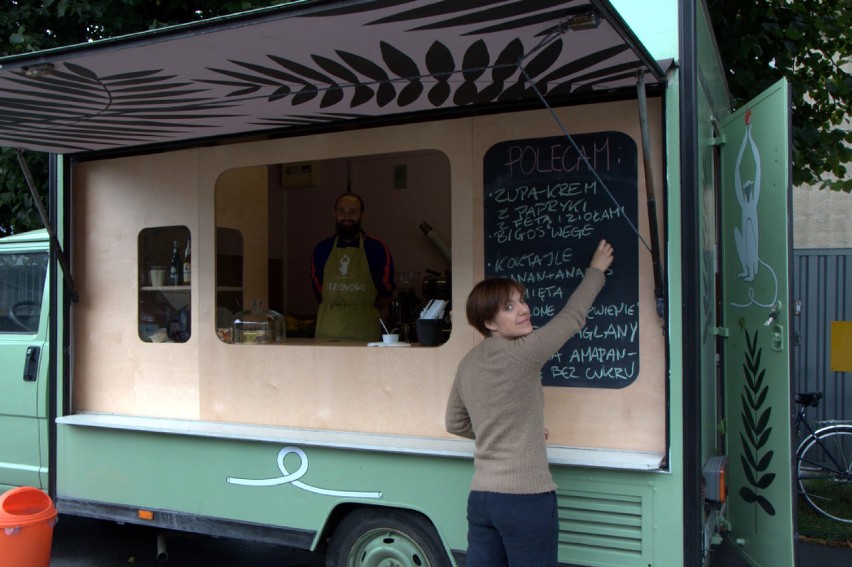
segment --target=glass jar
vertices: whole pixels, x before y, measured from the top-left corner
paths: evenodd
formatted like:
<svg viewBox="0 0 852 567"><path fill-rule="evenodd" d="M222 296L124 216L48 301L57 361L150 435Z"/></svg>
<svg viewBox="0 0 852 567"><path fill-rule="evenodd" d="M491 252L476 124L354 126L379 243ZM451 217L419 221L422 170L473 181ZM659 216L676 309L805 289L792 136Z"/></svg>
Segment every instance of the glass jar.
<svg viewBox="0 0 852 567"><path fill-rule="evenodd" d="M264 309L261 300L253 300L251 308L239 312L231 319L232 339L233 343L250 344L261 344L281 342L285 339L285 324L284 317L276 311Z"/></svg>
<svg viewBox="0 0 852 567"><path fill-rule="evenodd" d="M140 312L139 317L139 337L144 341L151 342L151 336L158 330L158 326L154 317L152 314L145 312Z"/></svg>

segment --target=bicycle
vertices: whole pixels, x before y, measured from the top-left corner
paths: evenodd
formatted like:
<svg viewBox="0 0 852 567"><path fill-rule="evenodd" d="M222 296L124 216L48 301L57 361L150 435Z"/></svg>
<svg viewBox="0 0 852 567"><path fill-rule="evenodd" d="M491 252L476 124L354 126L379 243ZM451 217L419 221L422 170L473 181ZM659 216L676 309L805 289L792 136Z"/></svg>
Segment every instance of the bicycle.
<svg viewBox="0 0 852 567"><path fill-rule="evenodd" d="M817 407L822 396L821 392L797 393L794 400L800 406L796 422L796 433L798 437L800 425L804 425L809 433L799 445L796 452L796 468L798 489L806 504L816 512L836 521L852 524L852 425L835 423L815 430L811 427L806 418L806 408Z"/></svg>

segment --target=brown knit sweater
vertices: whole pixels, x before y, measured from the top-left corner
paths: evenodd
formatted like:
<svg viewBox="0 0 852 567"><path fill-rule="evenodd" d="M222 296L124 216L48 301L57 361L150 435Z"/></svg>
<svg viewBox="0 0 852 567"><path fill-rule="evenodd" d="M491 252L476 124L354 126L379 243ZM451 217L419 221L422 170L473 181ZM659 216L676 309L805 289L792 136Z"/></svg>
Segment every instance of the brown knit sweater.
<svg viewBox="0 0 852 567"><path fill-rule="evenodd" d="M582 282L569 299L565 307L544 326L521 338L510 339L494 336L487 338L471 350L460 363L448 399L445 421L448 432L475 440L474 473L470 490L518 494L534 494L552 491L556 488L549 470L544 435L544 402L540 374L542 366L562 345L585 325L585 318L606 279L602 271L589 267Z"/></svg>

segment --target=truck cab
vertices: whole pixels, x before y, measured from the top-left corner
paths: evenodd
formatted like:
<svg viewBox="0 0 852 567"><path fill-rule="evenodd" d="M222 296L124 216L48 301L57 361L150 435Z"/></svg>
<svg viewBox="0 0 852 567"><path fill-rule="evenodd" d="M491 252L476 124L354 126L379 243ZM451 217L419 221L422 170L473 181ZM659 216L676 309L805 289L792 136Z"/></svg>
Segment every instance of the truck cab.
<svg viewBox="0 0 852 567"><path fill-rule="evenodd" d="M0 437L0 490L26 485L47 489L48 451L47 404L48 394L48 332L49 310L48 291L49 242L46 230L37 230L0 239L0 369L0 430L7 432Z"/></svg>

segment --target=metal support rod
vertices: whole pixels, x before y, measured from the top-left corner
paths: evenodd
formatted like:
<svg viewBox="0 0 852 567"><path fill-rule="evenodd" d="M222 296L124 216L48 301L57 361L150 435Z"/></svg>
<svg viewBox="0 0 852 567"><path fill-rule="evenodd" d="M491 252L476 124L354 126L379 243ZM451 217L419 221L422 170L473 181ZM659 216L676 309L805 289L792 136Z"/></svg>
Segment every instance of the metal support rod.
<svg viewBox="0 0 852 567"><path fill-rule="evenodd" d="M638 78L637 87L642 148L646 193L646 200L649 223L649 228L651 244L651 253L655 286L654 294L655 294L657 314L661 319L665 319L666 310L663 289L662 268L660 258L660 251L655 193L655 185L653 175L650 140L647 113L647 103L645 85L643 78L644 73L640 73Z"/></svg>
<svg viewBox="0 0 852 567"><path fill-rule="evenodd" d="M63 274L69 293L70 297L74 303L79 302L79 297L77 293L75 285L70 273L64 253L59 243L54 230L50 222L35 184L22 149L16 147L17 158L31 194L43 224L48 233L51 247L57 251L57 258L62 270Z"/></svg>

